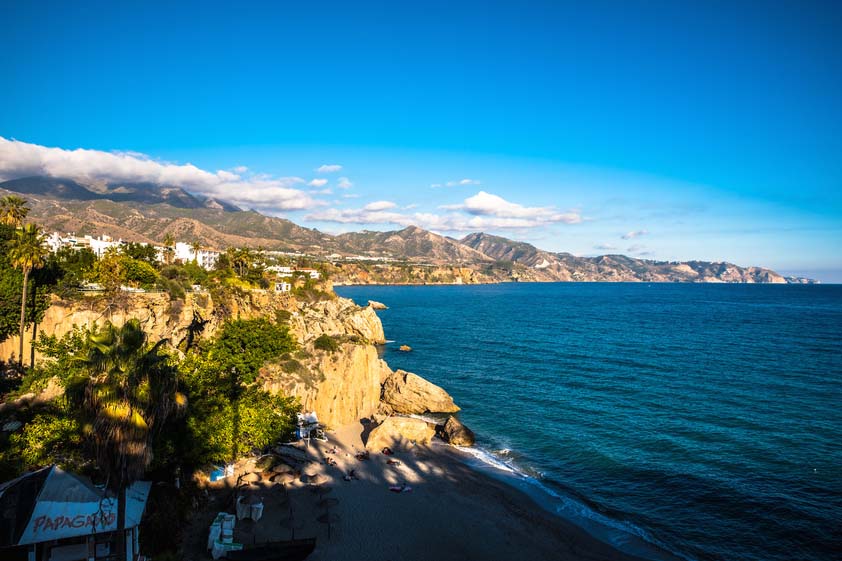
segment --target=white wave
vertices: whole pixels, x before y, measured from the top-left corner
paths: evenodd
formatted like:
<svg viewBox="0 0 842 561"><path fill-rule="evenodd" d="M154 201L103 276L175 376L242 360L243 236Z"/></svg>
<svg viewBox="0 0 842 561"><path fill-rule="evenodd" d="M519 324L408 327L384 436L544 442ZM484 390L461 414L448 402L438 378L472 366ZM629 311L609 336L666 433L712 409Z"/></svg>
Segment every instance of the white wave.
<svg viewBox="0 0 842 561"><path fill-rule="evenodd" d="M624 551L632 549L631 553L640 554L640 546L636 547L631 542L637 540L681 558L692 561L692 559L669 548L644 530L631 522L613 519L595 511L583 503L556 491L546 485L510 460L503 459L513 453L510 449L504 448L495 453L479 447L466 447L452 446L471 456L484 465L514 477L518 481L538 489L541 494L554 500L542 501L556 514L583 527L597 537Z"/></svg>

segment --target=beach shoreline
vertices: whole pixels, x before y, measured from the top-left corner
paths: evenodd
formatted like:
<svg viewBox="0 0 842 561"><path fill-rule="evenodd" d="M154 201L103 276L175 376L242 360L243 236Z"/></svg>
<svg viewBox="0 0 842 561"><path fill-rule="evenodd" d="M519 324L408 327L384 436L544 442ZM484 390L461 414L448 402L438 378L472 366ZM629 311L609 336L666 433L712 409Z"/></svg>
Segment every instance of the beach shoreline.
<svg viewBox="0 0 842 561"><path fill-rule="evenodd" d="M313 441L308 445L281 446L281 454L295 459L299 465L294 480L280 485L265 475L248 485L244 493L258 495L266 505L260 522L241 521L234 540L246 544L315 536L318 544L310 560L465 560L551 559L573 561L640 561L644 558L623 552L588 533L584 529L541 507L533 497L502 479L491 476L471 466L462 451L445 445L412 446L408 449L396 449L392 456L372 452L367 460L359 460L354 455L364 450L362 436L366 427L362 422L328 431L328 443ZM260 473L253 458L238 463L237 474ZM405 487L412 490L393 492L390 487ZM348 481L343 477L353 470L354 477ZM217 490L231 490L230 483Z"/></svg>

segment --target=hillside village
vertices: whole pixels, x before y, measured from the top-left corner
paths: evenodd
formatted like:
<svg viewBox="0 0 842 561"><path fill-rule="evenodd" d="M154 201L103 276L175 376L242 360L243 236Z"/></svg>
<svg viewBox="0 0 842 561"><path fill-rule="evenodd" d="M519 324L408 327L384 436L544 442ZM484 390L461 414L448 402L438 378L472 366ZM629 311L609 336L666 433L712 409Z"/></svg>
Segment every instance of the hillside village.
<svg viewBox="0 0 842 561"><path fill-rule="evenodd" d="M202 248L197 242L189 243L172 239L164 245L156 245L139 242L139 246L151 248L159 265L179 265L194 263L206 271L213 271L219 263L220 256L224 254L234 256L244 250L233 248L227 253L212 249ZM53 255L63 249L74 251L90 251L98 259L103 259L111 252L121 253L133 242L126 242L120 239L116 240L105 234L99 236L68 234L64 235L56 232L44 237L44 242ZM307 258L303 254L296 252L263 251L254 253L262 260L263 270L275 278L274 289L278 292L289 292L293 285L285 279L291 279L297 276L318 280L322 278L322 272L314 268L278 264L291 262L297 259ZM96 283L89 282L79 287L85 290L102 290L102 286ZM122 290L132 292L145 292L144 288L137 286L121 286ZM201 289L200 285L192 285L195 290Z"/></svg>

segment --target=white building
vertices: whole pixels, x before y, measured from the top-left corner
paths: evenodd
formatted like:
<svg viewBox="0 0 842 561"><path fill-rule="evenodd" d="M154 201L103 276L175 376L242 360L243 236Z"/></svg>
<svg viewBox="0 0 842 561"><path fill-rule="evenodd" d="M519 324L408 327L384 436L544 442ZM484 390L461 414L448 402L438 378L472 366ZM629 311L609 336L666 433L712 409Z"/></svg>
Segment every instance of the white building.
<svg viewBox="0 0 842 561"><path fill-rule="evenodd" d="M91 249L98 258L102 258L108 250L115 247L119 248L122 244L121 240L114 241L110 236L105 235L95 238L89 235L81 236L77 236L74 234L69 234L62 236L57 231L46 237L46 243L52 252L56 252L63 247L69 247L77 250L85 248Z"/></svg>
<svg viewBox="0 0 842 561"><path fill-rule="evenodd" d="M284 266L274 265L266 268L266 270L276 273L279 277L284 278L292 277L293 271L292 267Z"/></svg>
<svg viewBox="0 0 842 561"><path fill-rule="evenodd" d="M320 278L320 274L317 270L309 268L298 268L294 272L308 275L312 279L317 280Z"/></svg>
<svg viewBox="0 0 842 561"><path fill-rule="evenodd" d="M199 266L207 270L214 269L221 252L199 248L197 256L191 244L184 242L176 242L173 248L172 262L190 263L196 260ZM166 263L166 248L161 246L156 246L158 262Z"/></svg>
<svg viewBox="0 0 842 561"><path fill-rule="evenodd" d="M281 282L275 282L275 292L281 293L290 292L292 287L292 285L288 282L283 281Z"/></svg>

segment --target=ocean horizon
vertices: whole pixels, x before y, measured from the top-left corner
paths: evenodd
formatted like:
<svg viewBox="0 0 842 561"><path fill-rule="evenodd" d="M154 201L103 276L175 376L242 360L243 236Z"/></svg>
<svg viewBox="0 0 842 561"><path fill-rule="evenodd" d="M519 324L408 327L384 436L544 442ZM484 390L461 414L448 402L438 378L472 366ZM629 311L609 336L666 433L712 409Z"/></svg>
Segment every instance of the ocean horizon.
<svg viewBox="0 0 842 561"><path fill-rule="evenodd" d="M476 465L509 478L544 506L619 548L654 560L674 556L690 560L826 560L842 549L838 526L842 513L842 414L839 410L842 363L842 286L603 283L513 283L475 286L337 286L336 292L364 306L370 298L390 306L379 313L388 341L381 351L391 368L413 371L446 388L461 406L460 419L477 432ZM403 344L412 346L411 353L397 350Z"/></svg>

